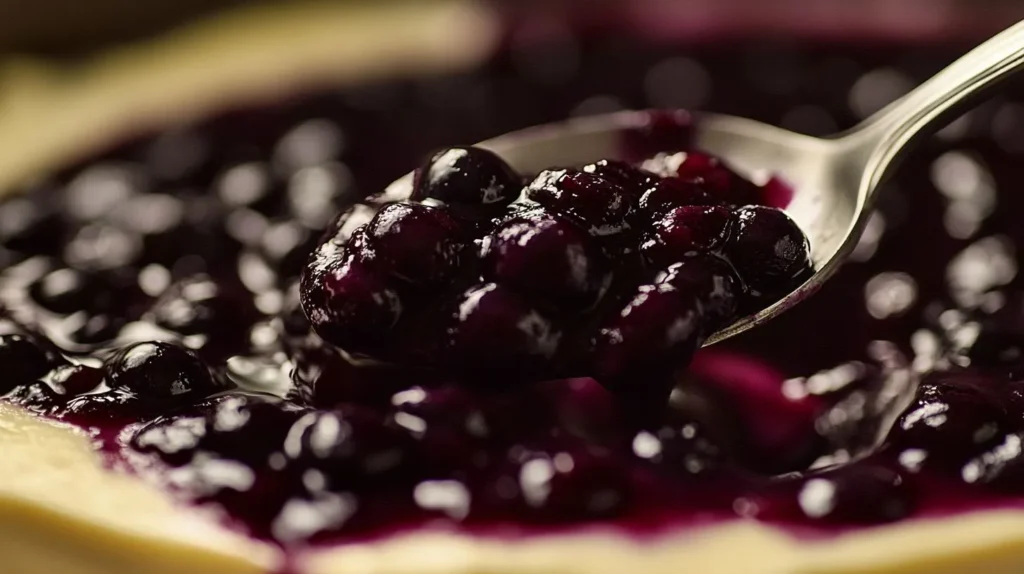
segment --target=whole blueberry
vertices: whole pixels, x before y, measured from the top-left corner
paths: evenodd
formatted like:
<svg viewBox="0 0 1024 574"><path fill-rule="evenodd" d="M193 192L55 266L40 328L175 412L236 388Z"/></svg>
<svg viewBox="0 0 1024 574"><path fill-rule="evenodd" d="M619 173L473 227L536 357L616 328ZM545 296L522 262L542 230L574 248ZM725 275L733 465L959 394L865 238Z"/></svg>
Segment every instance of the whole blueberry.
<svg viewBox="0 0 1024 574"><path fill-rule="evenodd" d="M738 206L757 204L759 199L756 186L741 177L718 158L702 151L690 150L690 151L668 154L659 154L643 165L665 178L674 177L701 185L712 202Z"/></svg>
<svg viewBox="0 0 1024 574"><path fill-rule="evenodd" d="M460 253L464 247L463 233L458 222L443 208L411 203L396 203L387 205L381 209L369 224L366 231L366 241L375 254L375 263L380 270L393 276L416 285L437 285L446 281L458 269Z"/></svg>
<svg viewBox="0 0 1024 574"><path fill-rule="evenodd" d="M671 285L663 283L656 285L642 285L620 311L604 321L592 343L590 359L595 378L619 394L657 398L666 396L672 381L668 379L674 370L687 364L704 339L702 309L695 295L681 291Z"/></svg>
<svg viewBox="0 0 1024 574"><path fill-rule="evenodd" d="M27 384L46 374L55 363L54 359L41 347L34 341L28 337L16 334L0 335L0 368L4 371L3 380L0 384L0 394L6 394L19 385Z"/></svg>
<svg viewBox="0 0 1024 574"><path fill-rule="evenodd" d="M506 205L518 197L522 188L521 180L511 167L493 152L478 147L452 147L440 151L433 155L415 173L411 200L435 199L447 203L470 205Z"/></svg>
<svg viewBox="0 0 1024 574"><path fill-rule="evenodd" d="M288 433L292 426L306 411L292 403L270 395L236 394L219 398L206 415L205 424L206 431L199 444L202 449L216 453L222 457L243 462L257 468L266 465L271 455L282 450Z"/></svg>
<svg viewBox="0 0 1024 574"><path fill-rule="evenodd" d="M206 274L196 274L182 279L171 285L156 301L150 311L156 324L166 329L185 335L201 334L220 337L235 335L235 338L247 338L249 328L260 316L253 300L253 295L241 283L234 280L218 281Z"/></svg>
<svg viewBox="0 0 1024 574"><path fill-rule="evenodd" d="M900 449L916 449L925 452L927 464L947 468L956 468L969 458L980 454L1002 438L1008 427L1007 414L1000 395L968 372L951 371L930 374L921 381L913 401L898 418L889 433L887 442Z"/></svg>
<svg viewBox="0 0 1024 574"><path fill-rule="evenodd" d="M675 177L669 177L656 180L648 187L638 201L635 219L638 227L658 220L667 213L679 207L694 205L715 205L716 203L706 190L702 181L688 180Z"/></svg>
<svg viewBox="0 0 1024 574"><path fill-rule="evenodd" d="M417 461L418 451L412 437L402 428L388 423L375 412L349 405L329 411L318 411L307 413L295 421L287 435L288 439L284 446L284 453L294 466L319 472L323 477L323 488L330 490L361 489L373 489L389 484L413 482L420 467Z"/></svg>
<svg viewBox="0 0 1024 574"><path fill-rule="evenodd" d="M737 318L739 301L743 295L742 286L730 264L718 256L709 254L692 254L669 266L655 277L655 284L668 284L683 292L694 294L702 306L708 334L728 324Z"/></svg>
<svg viewBox="0 0 1024 574"><path fill-rule="evenodd" d="M774 208L758 206L746 206L734 212L732 233L724 248L724 253L747 287L751 305L758 310L773 303L798 287L813 273L809 250L809 242L796 223L782 211Z"/></svg>
<svg viewBox="0 0 1024 574"><path fill-rule="evenodd" d="M638 198L646 189L660 179L654 174L625 162L611 159L603 159L583 167L582 171L616 183L634 198Z"/></svg>
<svg viewBox="0 0 1024 574"><path fill-rule="evenodd" d="M104 365L107 374L106 383L114 390L126 391L134 394L143 402L157 406L162 405L173 406L190 403L220 390L206 365L193 352L175 344L164 342L145 342L131 345L123 348L107 359Z"/></svg>
<svg viewBox="0 0 1024 574"><path fill-rule="evenodd" d="M731 226L731 213L727 208L720 206L682 206L669 211L646 232L640 246L640 252L647 264L655 268L662 268L679 261L688 254L707 253L720 249L728 239Z"/></svg>
<svg viewBox="0 0 1024 574"><path fill-rule="evenodd" d="M454 303L445 332L443 359L450 368L470 373L486 373L495 377L514 377L545 372L557 349L561 334L560 328L540 310L512 289L496 283L483 283L470 288L461 294ZM491 377L472 377L482 383Z"/></svg>
<svg viewBox="0 0 1024 574"><path fill-rule="evenodd" d="M619 233L627 227L626 218L631 208L630 196L620 185L612 181L590 173L567 170L546 170L537 176L526 189L526 196L554 214L567 219L580 226L589 233L596 236L605 236Z"/></svg>
<svg viewBox="0 0 1024 574"><path fill-rule="evenodd" d="M1001 491L1019 493L1024 487L1024 437L1018 432L1006 434L990 448L969 460L961 469L961 477L966 483L982 485Z"/></svg>
<svg viewBox="0 0 1024 574"><path fill-rule="evenodd" d="M441 478L483 466L487 461L487 440L492 432L485 417L482 401L464 388L453 385L431 388L413 387L397 393L392 397L391 422L406 429L417 442L421 451L424 470L430 477Z"/></svg>
<svg viewBox="0 0 1024 574"><path fill-rule="evenodd" d="M98 295L97 290L102 287L85 272L71 268L61 268L53 271L38 279L29 286L29 293L35 302L47 310L59 314L69 314L80 310L93 308L94 298Z"/></svg>
<svg viewBox="0 0 1024 574"><path fill-rule="evenodd" d="M331 242L325 242L314 253L301 279L300 296L302 309L314 330L325 340L347 351L372 354L381 350L402 312L402 305L397 292L383 275L347 254L344 249Z"/></svg>
<svg viewBox="0 0 1024 574"><path fill-rule="evenodd" d="M541 210L536 210L519 217L513 218L498 226L483 242L482 257L484 274L487 279L515 289L530 297L561 307L579 310L589 307L597 301L606 285L610 270L609 263L604 255L585 232L569 222L554 217Z"/></svg>

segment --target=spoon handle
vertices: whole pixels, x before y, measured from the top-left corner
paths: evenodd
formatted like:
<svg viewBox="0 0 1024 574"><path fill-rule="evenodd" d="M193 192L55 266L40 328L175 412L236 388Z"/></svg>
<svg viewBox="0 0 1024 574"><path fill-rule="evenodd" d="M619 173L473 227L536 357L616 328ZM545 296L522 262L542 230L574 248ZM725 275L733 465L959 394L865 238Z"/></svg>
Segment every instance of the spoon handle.
<svg viewBox="0 0 1024 574"><path fill-rule="evenodd" d="M892 169L913 140L934 133L980 96L1007 79L1024 66L1024 20L1001 32L975 48L903 97L871 116L840 139L857 158L860 170L870 179L868 189L877 190L880 182Z"/></svg>

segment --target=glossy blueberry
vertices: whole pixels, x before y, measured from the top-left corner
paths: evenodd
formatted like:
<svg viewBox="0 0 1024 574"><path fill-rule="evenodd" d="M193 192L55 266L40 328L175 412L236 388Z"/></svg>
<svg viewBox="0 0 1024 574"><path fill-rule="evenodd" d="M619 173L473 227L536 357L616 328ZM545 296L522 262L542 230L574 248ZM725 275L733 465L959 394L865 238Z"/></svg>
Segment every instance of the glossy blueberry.
<svg viewBox="0 0 1024 574"><path fill-rule="evenodd" d="M527 187L526 196L547 209L552 213L575 223L594 236L605 236L619 233L627 227L626 218L631 208L630 196L619 184L590 173L567 170L545 170Z"/></svg>
<svg viewBox="0 0 1024 574"><path fill-rule="evenodd" d="M543 301L561 308L584 309L596 303L606 285L610 270L608 261L586 233L574 225L538 210L500 224L484 242L482 250L483 271L486 278L516 290L539 301Z"/></svg>
<svg viewBox="0 0 1024 574"><path fill-rule="evenodd" d="M392 409L389 415L394 424L406 429L416 440L423 455L422 460L425 470L429 475L440 478L453 475L458 472L483 466L487 462L486 441L493 431L485 417L485 410L476 396L457 386L449 385L435 388L413 387L397 393L392 397Z"/></svg>
<svg viewBox="0 0 1024 574"><path fill-rule="evenodd" d="M412 203L386 204L369 223L366 233L367 246L374 251L375 264L384 272L415 285L438 285L446 281L459 266L459 256L464 247L463 233L458 222L443 209Z"/></svg>
<svg viewBox="0 0 1024 574"><path fill-rule="evenodd" d="M131 345L123 348L107 359L104 365L107 374L106 381L111 389L125 391L137 395L142 402L158 405L176 406L193 402L219 390L208 368L193 352L175 344L163 342L146 342Z"/></svg>
<svg viewBox="0 0 1024 574"><path fill-rule="evenodd" d="M385 422L379 414L359 407L348 405L329 411L318 411L305 414L293 424L283 451L293 465L323 473L326 489L343 490L350 488L371 489L397 483L407 483L415 480L419 467L415 442L405 429Z"/></svg>
<svg viewBox="0 0 1024 574"><path fill-rule="evenodd" d="M645 233L639 249L647 264L655 268L662 268L677 262L688 254L707 253L717 250L724 245L728 239L731 226L731 213L727 208L719 206L686 206L676 208L668 212L649 229Z"/></svg>
<svg viewBox="0 0 1024 574"><path fill-rule="evenodd" d="M657 179L648 187L638 201L635 219L638 227L657 221L668 212L680 207L694 205L712 205L716 204L706 190L702 182L672 177Z"/></svg>
<svg viewBox="0 0 1024 574"><path fill-rule="evenodd" d="M38 304L49 311L60 314L69 314L92 306L92 299L97 295L96 290L97 285L89 280L85 273L71 268L63 268L51 272L34 282L29 288L29 293Z"/></svg>
<svg viewBox="0 0 1024 574"><path fill-rule="evenodd" d="M226 458L239 461L258 468L267 464L271 455L282 450L288 433L292 426L306 411L296 405L272 396L238 394L225 396L217 401L205 419L205 432L199 443L200 447Z"/></svg>
<svg viewBox="0 0 1024 574"><path fill-rule="evenodd" d="M817 397L788 394L785 384L786 376L767 360L732 350L711 346L697 353L684 376L682 386L697 387L726 408L732 427L738 432L735 442L741 445L735 449L736 457L743 466L767 474L777 474L804 469L822 454L823 439L815 431L823 407ZM701 422L709 423L705 417Z"/></svg>
<svg viewBox="0 0 1024 574"><path fill-rule="evenodd" d="M809 250L809 242L798 226L783 212L774 208L755 206L746 206L734 212L732 233L723 251L747 287L752 306L763 308L789 293L797 287L813 273Z"/></svg>
<svg viewBox="0 0 1024 574"><path fill-rule="evenodd" d="M701 306L694 294L683 292L668 284L644 285L638 288L630 301L618 312L604 321L592 343L591 365L596 379L617 393L660 396L667 395L666 380L672 371L687 364L704 339Z"/></svg>
<svg viewBox="0 0 1024 574"><path fill-rule="evenodd" d="M932 373L921 382L914 400L895 422L888 436L888 442L899 449L917 449L925 452L928 464L956 468L968 458L980 454L1003 438L1008 425L1007 412L998 393L968 373L953 371L944 373Z"/></svg>
<svg viewBox="0 0 1024 574"><path fill-rule="evenodd" d="M738 303L743 295L742 286L730 264L717 256L704 254L692 254L669 266L655 277L655 283L671 285L680 291L694 294L702 306L708 334L730 323L738 316Z"/></svg>
<svg viewBox="0 0 1024 574"><path fill-rule="evenodd" d="M401 315L402 307L397 291L390 286L386 278L366 265L345 254L344 250L328 241L317 249L301 280L301 304L304 313L317 334L334 345L353 352L368 353L378 352Z"/></svg>
<svg viewBox="0 0 1024 574"><path fill-rule="evenodd" d="M475 147L453 147L438 152L432 156L415 172L412 200L434 199L447 203L470 205L497 206L509 204L520 194L522 187L521 179L502 159L490 151Z"/></svg>
<svg viewBox="0 0 1024 574"><path fill-rule="evenodd" d="M1024 490L1024 445L1021 432L1007 434L994 443L992 447L969 460L961 469L961 477L966 483L982 485L999 490L1016 493Z"/></svg>
<svg viewBox="0 0 1024 574"><path fill-rule="evenodd" d="M643 164L654 172L666 178L675 177L701 185L713 202L741 206L760 203L755 187L734 172L718 158L700 151L691 150L672 154L659 154Z"/></svg>
<svg viewBox="0 0 1024 574"><path fill-rule="evenodd" d="M237 281L217 281L205 274L197 274L183 279L173 284L159 297L150 310L153 322L162 327L183 335L208 335L207 344L222 345L235 348L243 348L248 342L249 327L261 316L253 303L253 295Z"/></svg>
<svg viewBox="0 0 1024 574"><path fill-rule="evenodd" d="M603 159L583 167L582 171L616 183L634 198L638 198L647 189L659 179L656 175L622 161L610 159Z"/></svg>
<svg viewBox="0 0 1024 574"><path fill-rule="evenodd" d="M19 385L27 384L46 374L55 363L55 359L34 341L28 337L16 334L0 335L0 368L3 372L3 377L0 383L0 394L6 394Z"/></svg>
<svg viewBox="0 0 1024 574"><path fill-rule="evenodd" d="M443 360L449 368L469 373L490 372L497 376L505 375L513 377L544 372L548 366L548 361L556 352L561 336L561 328L540 310L510 288L494 283L485 283L470 288L456 298L445 332ZM479 382L486 385L488 377L478 377Z"/></svg>

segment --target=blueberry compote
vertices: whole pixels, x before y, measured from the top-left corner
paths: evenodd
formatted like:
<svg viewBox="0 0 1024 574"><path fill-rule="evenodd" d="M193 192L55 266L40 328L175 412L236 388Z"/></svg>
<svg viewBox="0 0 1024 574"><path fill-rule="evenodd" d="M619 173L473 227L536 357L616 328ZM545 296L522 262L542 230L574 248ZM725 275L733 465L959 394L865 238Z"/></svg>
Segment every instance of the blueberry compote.
<svg viewBox="0 0 1024 574"><path fill-rule="evenodd" d="M791 191L778 179L748 181L718 159L688 147L686 114L653 114L649 128L624 138L623 158L518 175L491 153L453 144L613 106L694 105L820 133L851 125L961 51L775 46L637 47L609 38L582 40L569 54L557 43L527 57L513 45L479 69L450 76L351 88L221 117L136 140L53 175L0 205L0 363L4 401L88 429L110 465L158 479L184 500L220 508L232 526L286 546L350 541L412 528L454 528L473 533L563 531L597 523L633 532L751 519L812 534L1024 502L1024 294L1017 276L1024 138L1019 103L1011 93L963 118L906 161L849 262L822 292L769 324L713 347L696 350L712 330L776 301L809 273L804 237L782 211ZM410 199L387 205L371 195L421 160Z"/></svg>
<svg viewBox="0 0 1024 574"><path fill-rule="evenodd" d="M581 167L547 169L526 181L492 152L476 147L457 147L435 153L416 172L410 202L363 202L343 210L315 249L300 280L300 304L315 333L348 354L442 374L469 388L513 391L534 381L589 375L624 399L639 397L660 404L666 400L674 378L709 334L745 313L757 312L799 286L812 272L807 238L783 210L762 205L735 205L732 201L756 201L766 194L717 159L693 150L662 153L638 166L606 159ZM663 113L650 112L650 122L662 121Z"/></svg>

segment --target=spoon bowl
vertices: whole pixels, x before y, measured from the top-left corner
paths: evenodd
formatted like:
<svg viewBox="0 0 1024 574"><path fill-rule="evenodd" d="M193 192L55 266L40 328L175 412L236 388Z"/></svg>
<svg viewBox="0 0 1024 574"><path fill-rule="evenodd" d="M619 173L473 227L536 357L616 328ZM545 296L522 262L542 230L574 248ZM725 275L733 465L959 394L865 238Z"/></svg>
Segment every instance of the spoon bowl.
<svg viewBox="0 0 1024 574"><path fill-rule="evenodd" d="M791 201L782 207L809 238L815 273L802 286L764 310L740 319L708 337L705 346L720 341L770 320L816 291L832 276L858 242L879 186L917 140L938 130L977 99L1024 67L1024 21L994 36L897 101L884 108L849 131L827 138L813 138L749 119L706 112L689 116L678 114L626 111L535 126L496 137L477 144L496 153L520 173L531 174L553 166L581 166L603 158L639 160L632 146L638 134L645 133L658 116L690 118L677 126L689 146L723 158L732 169L755 181L774 174L795 190ZM412 188L411 172L390 185L380 199L392 201L408 198ZM651 151L677 151L670 148Z"/></svg>

